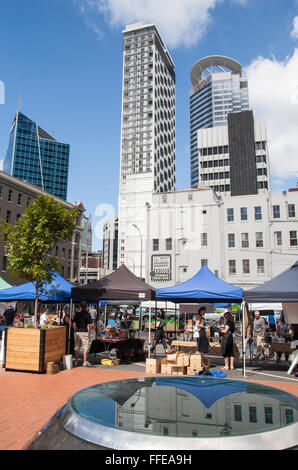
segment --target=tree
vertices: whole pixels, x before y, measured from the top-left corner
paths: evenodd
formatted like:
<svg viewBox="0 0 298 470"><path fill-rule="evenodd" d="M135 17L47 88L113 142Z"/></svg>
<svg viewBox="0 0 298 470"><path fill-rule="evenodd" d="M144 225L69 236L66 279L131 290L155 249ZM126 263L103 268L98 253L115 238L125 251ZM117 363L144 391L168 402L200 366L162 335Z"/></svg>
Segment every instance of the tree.
<svg viewBox="0 0 298 470"><path fill-rule="evenodd" d="M38 298L40 289L44 283L52 281L55 271L59 269L60 263L51 256L51 250L55 247L57 243L69 241L73 234L76 225L76 221L79 214L77 209L68 209L60 203L50 196L39 196L34 202L30 204L22 215L13 226L0 219L0 233L5 242L7 249L8 268L12 277L19 277L28 281L35 282L36 289L35 306L35 325L37 321Z"/></svg>

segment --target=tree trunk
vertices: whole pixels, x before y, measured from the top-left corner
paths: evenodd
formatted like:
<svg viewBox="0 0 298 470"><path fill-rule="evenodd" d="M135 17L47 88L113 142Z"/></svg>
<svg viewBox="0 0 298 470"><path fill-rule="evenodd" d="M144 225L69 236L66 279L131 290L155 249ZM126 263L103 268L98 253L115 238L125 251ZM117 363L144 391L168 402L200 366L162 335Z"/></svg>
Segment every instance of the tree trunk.
<svg viewBox="0 0 298 470"><path fill-rule="evenodd" d="M34 318L34 322L36 328L37 326L37 322L38 310L38 306L39 290L39 281L36 281L36 292L35 301Z"/></svg>

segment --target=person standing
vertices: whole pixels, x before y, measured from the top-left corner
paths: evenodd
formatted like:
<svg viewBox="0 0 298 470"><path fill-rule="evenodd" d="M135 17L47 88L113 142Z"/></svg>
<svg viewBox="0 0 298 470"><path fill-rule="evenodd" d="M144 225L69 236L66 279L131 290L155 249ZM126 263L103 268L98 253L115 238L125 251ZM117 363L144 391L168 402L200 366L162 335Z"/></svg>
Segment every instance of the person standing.
<svg viewBox="0 0 298 470"><path fill-rule="evenodd" d="M151 353L155 350L158 343L160 342L163 344L165 355L167 352L167 345L165 337L164 326L165 328L166 323L164 319L165 317L164 313L159 313L158 318L157 316L158 324L156 331L155 340L154 344L151 348L150 351Z"/></svg>
<svg viewBox="0 0 298 470"><path fill-rule="evenodd" d="M293 332L291 324L287 324L285 320L283 313L280 318L280 320L277 326L277 338L276 336L277 341L278 341L286 343L290 343L292 340ZM282 353L278 352L277 355L277 363L278 365L281 360ZM289 353L285 353L285 359L288 364L289 354Z"/></svg>
<svg viewBox="0 0 298 470"><path fill-rule="evenodd" d="M266 326L265 324L265 320L260 316L260 312L256 310L254 314L255 316L253 323L253 331L254 345L256 346L257 350L256 349L256 354L253 359L256 360L260 358L261 355L261 359L265 359L265 349L263 343L265 335Z"/></svg>
<svg viewBox="0 0 298 470"><path fill-rule="evenodd" d="M204 354L207 354L209 351L209 344L208 339L206 333L206 326L204 316L206 312L206 308L202 307L201 307L198 312L197 319L195 325L194 338L198 339L197 340L197 348L196 353L198 354L200 353L202 357L202 363L203 367L207 367L208 365L207 361L205 359Z"/></svg>
<svg viewBox="0 0 298 470"><path fill-rule="evenodd" d="M82 348L84 361L83 362L83 367L89 367L92 365L87 360L88 353L90 348L90 335L92 322L90 314L87 310L87 306L86 302L81 302L81 310L76 312L75 317L73 322L73 326L75 333L75 345L74 349L75 359L75 365L78 365L78 358L80 349Z"/></svg>
<svg viewBox="0 0 298 470"><path fill-rule="evenodd" d="M40 317L40 326L45 325L49 323L48 313L48 309L46 309Z"/></svg>
<svg viewBox="0 0 298 470"><path fill-rule="evenodd" d="M14 322L15 316L16 313L14 307L13 309L12 305L8 305L10 306L5 310L3 316L4 314L5 320L5 326L12 327Z"/></svg>
<svg viewBox="0 0 298 470"><path fill-rule="evenodd" d="M224 315L225 321L225 325L224 329L220 330L223 335L221 347L221 352L223 355L225 362L224 370L234 370L234 340L235 324L232 316L230 312L226 312Z"/></svg>
<svg viewBox="0 0 298 470"><path fill-rule="evenodd" d="M245 353L249 347L250 356L250 360L252 359L254 355L253 336L253 323L252 316L250 312L248 312L247 319L248 320L247 323L245 335L246 339L245 348Z"/></svg>
<svg viewBox="0 0 298 470"><path fill-rule="evenodd" d="M97 311L94 305L92 305L89 310L89 311L91 318L93 324L96 325L97 315Z"/></svg>

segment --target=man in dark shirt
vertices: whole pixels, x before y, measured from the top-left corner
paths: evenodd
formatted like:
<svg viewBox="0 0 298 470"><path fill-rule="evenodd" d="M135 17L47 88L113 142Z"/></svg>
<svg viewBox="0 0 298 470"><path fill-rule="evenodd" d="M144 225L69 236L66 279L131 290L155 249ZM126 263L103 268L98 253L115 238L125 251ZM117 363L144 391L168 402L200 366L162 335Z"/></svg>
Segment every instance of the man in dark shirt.
<svg viewBox="0 0 298 470"><path fill-rule="evenodd" d="M9 308L4 311L5 322L5 326L13 326L15 315L15 311L11 304L10 306L9 304Z"/></svg>
<svg viewBox="0 0 298 470"><path fill-rule="evenodd" d="M75 358L75 365L78 365L78 360L79 352L82 346L84 360L83 367L90 367L91 365L87 360L88 353L90 348L90 336L92 321L91 316L87 310L87 306L86 302L81 302L81 311L75 313L75 317L73 322L73 326L75 333L75 346L74 350Z"/></svg>

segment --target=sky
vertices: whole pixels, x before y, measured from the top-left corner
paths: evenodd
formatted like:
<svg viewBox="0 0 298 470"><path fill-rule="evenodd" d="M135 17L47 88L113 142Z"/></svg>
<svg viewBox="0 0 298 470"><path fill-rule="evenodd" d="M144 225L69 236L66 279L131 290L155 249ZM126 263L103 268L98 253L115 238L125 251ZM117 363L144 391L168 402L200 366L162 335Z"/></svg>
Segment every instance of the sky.
<svg viewBox="0 0 298 470"><path fill-rule="evenodd" d="M272 190L277 192L296 186L298 176L298 0L25 0L0 1L0 160L4 159L8 144L10 128L20 100L22 111L58 140L71 144L70 165L68 187L68 201L83 201L87 216L91 215L93 222L93 250L101 249L102 226L106 218L117 213L120 151L123 30L126 24L142 21L156 24L174 61L176 69L176 149L177 189L190 187L189 128L188 96L191 88L190 73L194 64L202 57L219 54L231 57L242 64L249 81L250 104L256 120L266 120L269 146Z"/></svg>

